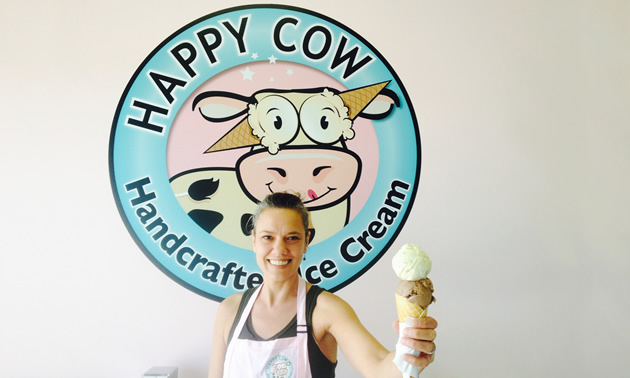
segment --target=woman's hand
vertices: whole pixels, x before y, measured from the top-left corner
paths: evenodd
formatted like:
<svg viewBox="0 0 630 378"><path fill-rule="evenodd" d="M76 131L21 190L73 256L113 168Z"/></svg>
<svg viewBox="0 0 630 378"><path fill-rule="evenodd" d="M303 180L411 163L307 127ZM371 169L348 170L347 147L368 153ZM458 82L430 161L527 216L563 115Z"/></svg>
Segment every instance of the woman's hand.
<svg viewBox="0 0 630 378"><path fill-rule="evenodd" d="M400 341L403 345L422 353L417 357L410 354L404 354L403 359L408 363L422 369L429 365L434 360L435 356L436 346L434 342L436 335L437 322L434 318L429 317L412 319L408 322L409 326L403 330ZM394 329L399 333L399 321L395 321L393 325Z"/></svg>

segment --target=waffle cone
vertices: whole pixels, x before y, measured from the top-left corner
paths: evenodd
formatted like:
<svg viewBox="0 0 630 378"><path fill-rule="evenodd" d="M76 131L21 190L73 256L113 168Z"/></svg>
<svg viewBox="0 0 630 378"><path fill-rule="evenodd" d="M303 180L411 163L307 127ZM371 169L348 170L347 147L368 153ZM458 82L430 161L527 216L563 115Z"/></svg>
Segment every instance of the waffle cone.
<svg viewBox="0 0 630 378"><path fill-rule="evenodd" d="M405 322L408 317L417 318L426 317L428 308L423 308L408 301L403 297L395 293L396 303L398 316L400 322Z"/></svg>
<svg viewBox="0 0 630 378"><path fill-rule="evenodd" d="M208 149L205 153L232 149L260 144L260 140L252 134L252 130L246 118L233 128Z"/></svg>
<svg viewBox="0 0 630 378"><path fill-rule="evenodd" d="M358 115L378 94L389 82L389 81L372 85L352 90L340 93L339 96L343 99L344 103L349 109L348 118L354 120Z"/></svg>

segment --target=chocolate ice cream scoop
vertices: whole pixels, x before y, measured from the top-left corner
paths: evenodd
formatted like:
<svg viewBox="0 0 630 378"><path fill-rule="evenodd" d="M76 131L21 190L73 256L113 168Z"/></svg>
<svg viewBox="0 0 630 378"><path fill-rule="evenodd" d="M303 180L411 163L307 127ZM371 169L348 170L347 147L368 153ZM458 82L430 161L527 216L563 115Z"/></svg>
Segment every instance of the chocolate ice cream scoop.
<svg viewBox="0 0 630 378"><path fill-rule="evenodd" d="M398 285L395 293L420 307L425 309L436 300L433 296L433 284L429 278L425 278L417 281L401 280Z"/></svg>

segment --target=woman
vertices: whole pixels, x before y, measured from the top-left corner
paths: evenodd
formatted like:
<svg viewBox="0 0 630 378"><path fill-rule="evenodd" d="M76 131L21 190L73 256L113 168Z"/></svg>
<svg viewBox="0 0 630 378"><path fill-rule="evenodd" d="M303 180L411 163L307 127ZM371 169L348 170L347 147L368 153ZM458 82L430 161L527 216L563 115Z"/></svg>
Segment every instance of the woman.
<svg viewBox="0 0 630 378"><path fill-rule="evenodd" d="M352 308L337 296L305 282L298 274L298 268L307 249L309 237L309 222L308 213L298 196L286 193L275 193L266 197L259 205L253 220L253 249L265 280L260 287L230 296L220 304L215 324L209 378L232 377L334 377L338 346L349 361L363 377L400 377L401 373L393 362L395 352L389 352L363 327ZM406 329L402 344L422 352L419 357L404 355L406 361L423 369L433 361L436 322L432 317L414 320L413 327Z"/></svg>

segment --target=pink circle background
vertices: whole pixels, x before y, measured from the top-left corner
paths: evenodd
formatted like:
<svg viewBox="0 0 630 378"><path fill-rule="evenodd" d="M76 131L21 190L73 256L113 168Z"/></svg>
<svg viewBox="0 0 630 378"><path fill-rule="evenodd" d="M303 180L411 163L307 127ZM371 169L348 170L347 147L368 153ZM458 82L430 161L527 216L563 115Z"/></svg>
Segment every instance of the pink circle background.
<svg viewBox="0 0 630 378"><path fill-rule="evenodd" d="M348 89L330 76L309 66L291 62L260 60L233 67L214 76L197 88L183 104L173 122L168 138L166 156L168 175L172 177L186 171L201 168L234 168L238 158L249 151L251 147L241 148L204 154L208 148L246 116L220 123L210 122L202 117L199 112L192 109L192 102L198 94L208 91L219 91L230 92L249 97L254 93L264 89L282 89L299 91L305 89L327 87L343 91ZM347 147L358 155L362 162L362 171L357 187L351 196L350 220L354 218L366 202L374 186L378 170L379 155L377 137L371 121L358 117L354 122L355 138L346 141Z"/></svg>

